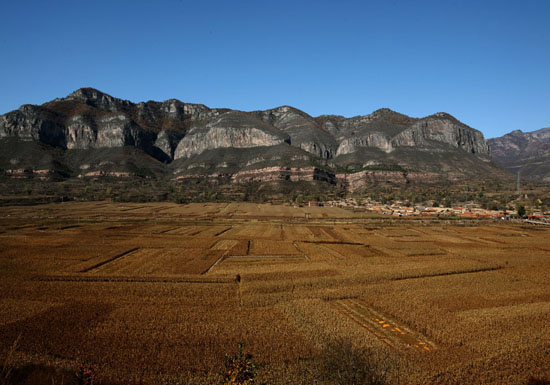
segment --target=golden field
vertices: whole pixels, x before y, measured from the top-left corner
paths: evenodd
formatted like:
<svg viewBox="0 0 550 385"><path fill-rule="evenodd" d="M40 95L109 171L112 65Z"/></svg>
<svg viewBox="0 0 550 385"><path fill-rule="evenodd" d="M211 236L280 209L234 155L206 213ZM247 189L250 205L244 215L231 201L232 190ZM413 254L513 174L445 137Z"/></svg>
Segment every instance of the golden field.
<svg viewBox="0 0 550 385"><path fill-rule="evenodd" d="M121 204L98 202L1 208L0 223L0 346L4 355L18 338L15 362L50 365L71 369L85 362L97 364L100 377L123 383L170 383L190 381L207 383L223 364L225 354L232 354L241 341L259 365L259 378L267 384L311 384L308 376L328 341L339 339L369 350L391 364L388 383L421 384L523 384L529 377L550 378L550 229L517 223L398 220L383 219L332 207L297 208L277 205L244 203L169 204Z"/></svg>

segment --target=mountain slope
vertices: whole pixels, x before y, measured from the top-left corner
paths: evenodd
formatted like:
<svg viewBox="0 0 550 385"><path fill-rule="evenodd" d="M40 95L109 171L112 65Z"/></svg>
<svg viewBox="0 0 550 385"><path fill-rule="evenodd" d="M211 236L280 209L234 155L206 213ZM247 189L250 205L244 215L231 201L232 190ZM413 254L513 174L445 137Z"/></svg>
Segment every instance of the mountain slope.
<svg viewBox="0 0 550 385"><path fill-rule="evenodd" d="M544 128L539 130L525 133L520 130L516 130L498 138L492 138L487 141L490 147L493 160L510 171L516 173L520 171L522 176L535 180L546 182L550 182L550 128Z"/></svg>

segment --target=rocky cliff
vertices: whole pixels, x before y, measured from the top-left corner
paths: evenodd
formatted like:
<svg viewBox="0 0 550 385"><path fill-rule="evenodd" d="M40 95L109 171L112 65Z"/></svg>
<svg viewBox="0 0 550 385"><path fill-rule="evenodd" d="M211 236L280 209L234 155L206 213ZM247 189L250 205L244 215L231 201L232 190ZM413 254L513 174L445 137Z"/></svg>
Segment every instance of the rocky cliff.
<svg viewBox="0 0 550 385"><path fill-rule="evenodd" d="M375 166L395 166L412 171L425 172L478 172L468 166L477 162L487 168L489 151L482 134L447 114L440 113L423 118L412 118L388 109L381 109L367 115L348 118L335 115L312 116L288 105L263 111L244 112L227 109L213 109L200 104L191 104L172 99L162 102L151 101L136 103L116 98L91 88L82 88L63 98L59 98L39 106L25 105L0 117L0 138L37 142L62 150L63 158L58 160L76 175L85 167L88 173L96 172L107 162L111 162L114 172L125 172L132 167L142 169L149 162L158 162L171 164L163 169L166 174L174 176L201 173L236 173L243 170L277 167L292 169L299 163L301 167L320 167L324 169L351 168L355 170ZM125 162L117 155L115 160L97 158L99 154L121 154L115 149L134 148L132 162ZM10 165L0 165L6 171Z"/></svg>
<svg viewBox="0 0 550 385"><path fill-rule="evenodd" d="M482 133L469 127L447 114L443 113L439 113L434 115L421 119L412 124L411 126L394 137L391 142L394 147L401 146L407 146L411 147L420 146L429 146L435 143L442 143L471 153L489 156L489 149Z"/></svg>
<svg viewBox="0 0 550 385"><path fill-rule="evenodd" d="M321 127L316 120L304 112L288 106L283 106L277 108L264 111L257 111L253 113L267 123L288 134L291 139L291 144L319 157L319 158L330 159L334 157L338 146L338 143L332 135Z"/></svg>
<svg viewBox="0 0 550 385"><path fill-rule="evenodd" d="M213 121L204 125L198 125L190 129L183 139L179 142L174 155L174 159L185 158L189 158L210 149L223 148L246 148L266 146L273 146L284 143L291 143L288 135L263 122L247 114L235 111L224 114L217 118Z"/></svg>

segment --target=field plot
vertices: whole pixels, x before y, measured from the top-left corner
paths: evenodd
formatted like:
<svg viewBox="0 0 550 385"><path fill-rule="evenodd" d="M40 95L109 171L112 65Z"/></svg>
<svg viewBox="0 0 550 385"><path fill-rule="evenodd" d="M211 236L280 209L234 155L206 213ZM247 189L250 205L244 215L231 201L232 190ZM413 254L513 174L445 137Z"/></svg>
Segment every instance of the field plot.
<svg viewBox="0 0 550 385"><path fill-rule="evenodd" d="M217 265L215 270L211 272L217 274L239 274L244 271L248 272L250 268L254 272L259 268L271 270L273 266L290 266L296 264L302 264L305 260L303 256L297 255L291 255L287 256L281 255L266 255L262 256L254 255L249 256L229 256L223 260L223 262Z"/></svg>
<svg viewBox="0 0 550 385"><path fill-rule="evenodd" d="M130 250L117 258L86 271L88 273L98 274L129 275L141 276L146 275L159 275L163 276L168 275L199 274L204 272L223 255L223 251L219 250L215 250L170 248L138 248Z"/></svg>
<svg viewBox="0 0 550 385"><path fill-rule="evenodd" d="M292 242L275 241L267 240L252 240L250 246L249 255L296 255L301 254L300 252Z"/></svg>
<svg viewBox="0 0 550 385"><path fill-rule="evenodd" d="M260 384L319 383L311 374L337 339L375 352L388 363L390 376L404 384L526 384L529 377L550 378L550 285L550 229L510 223L472 222L449 224L404 219L385 222L338 208L277 206L269 204L237 203L175 205L167 203L116 204L111 202L84 203L73 202L32 207L4 207L0 225L0 352L4 352L21 335L16 355L19 365L30 362L74 370L82 361L100 365L100 379L128 383L139 377L147 384L175 383L183 375L189 383L216 383L226 354L233 354L241 341L259 364Z"/></svg>
<svg viewBox="0 0 550 385"><path fill-rule="evenodd" d="M372 257L379 254L368 246L364 245L329 243L297 242L296 244L298 249L304 253L311 261L341 261L345 263L354 261L358 259Z"/></svg>
<svg viewBox="0 0 550 385"><path fill-rule="evenodd" d="M278 240L282 240L281 233L281 225L270 223L257 223L255 224L250 224L234 227L230 230L223 234L224 237L240 239L255 239Z"/></svg>
<svg viewBox="0 0 550 385"><path fill-rule="evenodd" d="M421 236L420 232L414 229L404 228L389 228L385 229L376 230L375 233L385 237L397 238L405 240L417 240Z"/></svg>
<svg viewBox="0 0 550 385"><path fill-rule="evenodd" d="M344 242L351 243L364 243L368 242L368 239L373 235L373 231L359 226L352 226L354 227L346 226L340 226L336 227L333 227L333 232L337 235L335 236Z"/></svg>
<svg viewBox="0 0 550 385"><path fill-rule="evenodd" d="M443 255L447 253L444 250L438 247L434 242L424 241L418 241L405 241L385 242L383 247L387 250L391 250L392 253L399 253L400 255L409 256L436 255Z"/></svg>
<svg viewBox="0 0 550 385"><path fill-rule="evenodd" d="M283 231L284 240L293 241L314 241L315 236L307 226L299 225L282 225Z"/></svg>

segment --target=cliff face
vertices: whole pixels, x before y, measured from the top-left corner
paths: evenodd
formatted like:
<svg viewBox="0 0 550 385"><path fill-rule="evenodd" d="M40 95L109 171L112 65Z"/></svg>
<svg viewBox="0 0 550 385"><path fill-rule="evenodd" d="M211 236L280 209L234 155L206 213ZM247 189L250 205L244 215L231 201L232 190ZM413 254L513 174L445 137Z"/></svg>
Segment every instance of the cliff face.
<svg viewBox="0 0 550 385"><path fill-rule="evenodd" d="M322 163L329 167L353 165L354 169L375 165L397 165L406 169L436 170L440 167L425 153L453 154L449 162L455 162L456 154L471 154L485 162L488 158L488 146L480 132L460 122L448 114L441 113L420 119L409 117L387 109L378 110L368 115L346 118L341 116L325 115L315 118L293 107L285 106L263 111L245 112L226 109L213 109L200 104L189 104L173 99L162 102L151 101L136 103L116 98L91 88L84 88L40 106L25 105L0 117L0 138L17 138L24 141L35 141L70 151L89 151L103 149L135 148L164 163L186 160L178 163L178 172L185 173L182 168L195 169L207 165L210 170L230 166L234 173L254 163L253 159L261 159L266 148L276 149L279 154L288 152L288 157L272 154L268 160L277 162L277 167L292 167L296 159L310 166ZM242 149L234 163L228 162L222 149ZM404 150L417 154L404 158L400 155ZM271 166L262 161L262 168Z"/></svg>
<svg viewBox="0 0 550 385"><path fill-rule="evenodd" d="M334 137L320 126L316 120L304 112L288 106L283 106L277 108L264 111L257 111L252 113L265 122L282 131L289 135L291 144L322 159L332 159L335 155L338 145Z"/></svg>
<svg viewBox="0 0 550 385"><path fill-rule="evenodd" d="M0 117L0 137L17 137L26 140L31 140L38 141L56 146L65 146L65 136L63 131L64 127L41 111L39 107L32 105L23 105L17 110L8 113Z"/></svg>
<svg viewBox="0 0 550 385"><path fill-rule="evenodd" d="M353 137L344 139L341 141L337 151L337 155L341 155L353 153L362 147L366 147L375 148L381 150L386 153L392 152L393 150L392 140L388 137L381 133L377 132L373 132L365 135L359 136L353 136Z"/></svg>
<svg viewBox="0 0 550 385"><path fill-rule="evenodd" d="M513 131L501 137L489 139L487 142L491 150L491 154L494 161L514 173L520 172L523 177L546 182L550 182L550 128L544 128L539 130L525 133L520 130Z"/></svg>
<svg viewBox="0 0 550 385"><path fill-rule="evenodd" d="M93 120L85 116L79 115L75 115L70 118L64 132L66 149L110 148L113 147L121 147L129 145L133 145L140 148L147 140L145 133L138 128L136 124L129 119L123 114L112 114L114 115L103 116Z"/></svg>
<svg viewBox="0 0 550 385"><path fill-rule="evenodd" d="M442 143L474 154L489 156L489 148L481 132L473 129L461 123L447 114L440 113L420 120L415 123L409 128L405 130L392 139L393 146L427 146L429 141Z"/></svg>
<svg viewBox="0 0 550 385"><path fill-rule="evenodd" d="M198 126L191 129L187 134L179 143L175 152L174 159L187 158L210 149L223 148L247 148L265 146L273 146L284 143L290 144L290 138L280 131L275 129L271 126L246 114L239 112L230 112L221 116L214 121L203 126Z"/></svg>

